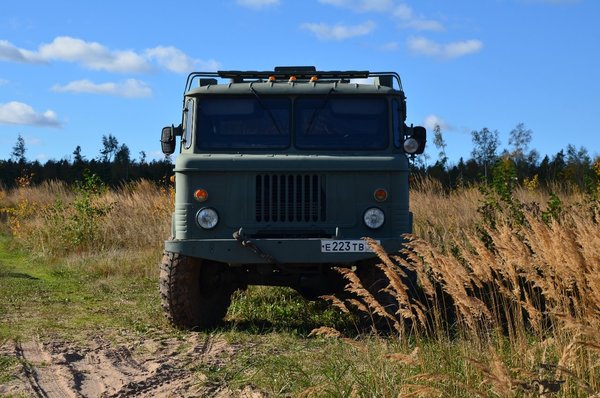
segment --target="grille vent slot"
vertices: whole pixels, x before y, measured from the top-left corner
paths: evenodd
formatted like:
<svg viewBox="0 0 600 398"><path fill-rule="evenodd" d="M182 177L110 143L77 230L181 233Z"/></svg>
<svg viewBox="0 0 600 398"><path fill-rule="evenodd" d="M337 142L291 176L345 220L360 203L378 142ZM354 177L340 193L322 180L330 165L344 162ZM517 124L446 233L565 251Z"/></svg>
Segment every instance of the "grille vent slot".
<svg viewBox="0 0 600 398"><path fill-rule="evenodd" d="M326 191L325 176L316 174L262 174L256 176L256 222L297 223L322 222L326 220Z"/></svg>

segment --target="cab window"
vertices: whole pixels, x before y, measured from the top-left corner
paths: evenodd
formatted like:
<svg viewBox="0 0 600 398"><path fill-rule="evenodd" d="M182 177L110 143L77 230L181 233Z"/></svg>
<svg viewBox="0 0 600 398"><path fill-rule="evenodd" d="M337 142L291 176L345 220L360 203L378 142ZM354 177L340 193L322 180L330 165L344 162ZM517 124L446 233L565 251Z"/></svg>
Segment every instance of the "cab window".
<svg viewBox="0 0 600 398"><path fill-rule="evenodd" d="M290 99L285 97L269 96L260 97L254 96L241 96L237 97L227 96L209 96L198 99L197 110L197 147L201 149L283 149L289 147L290 137L290 111L291 103Z"/></svg>
<svg viewBox="0 0 600 398"><path fill-rule="evenodd" d="M297 98L295 102L295 120L296 146L301 149L356 150L362 150L385 149L389 142L389 132L388 103L384 97L324 96L322 97L305 97Z"/></svg>
<svg viewBox="0 0 600 398"><path fill-rule="evenodd" d="M191 145L191 140L193 129L195 115L194 108L194 100L195 99L191 98L187 100L185 109L184 110L184 123L182 143L183 143L185 149L189 149Z"/></svg>

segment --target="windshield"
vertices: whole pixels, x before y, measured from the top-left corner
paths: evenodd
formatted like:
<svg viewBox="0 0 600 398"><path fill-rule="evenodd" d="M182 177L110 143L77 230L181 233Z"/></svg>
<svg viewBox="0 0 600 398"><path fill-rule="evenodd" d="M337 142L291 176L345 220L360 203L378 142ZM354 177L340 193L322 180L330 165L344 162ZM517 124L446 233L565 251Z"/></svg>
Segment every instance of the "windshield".
<svg viewBox="0 0 600 398"><path fill-rule="evenodd" d="M292 103L291 98L261 95L255 93L251 96L212 96L198 97L196 103L196 115L197 147L205 150L220 149L285 149L290 146L292 130ZM362 97L341 96L329 91L327 95L304 97L297 97L294 101L294 142L297 149L354 150L369 150L384 149L388 146L389 134L388 101L383 97Z"/></svg>
<svg viewBox="0 0 600 398"><path fill-rule="evenodd" d="M251 149L270 148L281 149L289 146L290 138L290 98L261 98L257 96L245 97L212 97L200 98L197 103L197 131L198 147L202 149Z"/></svg>
<svg viewBox="0 0 600 398"><path fill-rule="evenodd" d="M333 95L329 95L322 97L298 98L295 102L295 140L297 148L306 149L331 149L335 150L358 149L383 149L387 147L389 138L388 129L388 108L386 99L379 97L341 97Z"/></svg>

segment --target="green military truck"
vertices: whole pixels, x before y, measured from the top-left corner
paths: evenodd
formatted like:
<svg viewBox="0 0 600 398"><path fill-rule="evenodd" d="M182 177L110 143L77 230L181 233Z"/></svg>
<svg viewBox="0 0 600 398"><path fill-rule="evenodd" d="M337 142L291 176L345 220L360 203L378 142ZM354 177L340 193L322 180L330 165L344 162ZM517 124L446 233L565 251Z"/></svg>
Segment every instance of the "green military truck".
<svg viewBox="0 0 600 398"><path fill-rule="evenodd" d="M209 328L220 322L226 313L233 291L250 285L290 286L310 299L339 289L339 278L332 267L355 267L358 274L372 280L374 253L362 238L371 237L389 252L398 252L403 243L402 234L412 231L412 215L409 209L409 157L423 152L426 139L425 128L406 126L406 100L399 76L396 72L342 71L319 71L312 67L277 67L272 71L221 71L213 73L194 72L188 76L184 92L182 124L177 127L165 127L160 135L164 154L175 153L176 137L180 137L180 150L175 163L175 200L171 236L165 243L165 251L160 270L160 288L163 308L170 322L180 328Z"/></svg>

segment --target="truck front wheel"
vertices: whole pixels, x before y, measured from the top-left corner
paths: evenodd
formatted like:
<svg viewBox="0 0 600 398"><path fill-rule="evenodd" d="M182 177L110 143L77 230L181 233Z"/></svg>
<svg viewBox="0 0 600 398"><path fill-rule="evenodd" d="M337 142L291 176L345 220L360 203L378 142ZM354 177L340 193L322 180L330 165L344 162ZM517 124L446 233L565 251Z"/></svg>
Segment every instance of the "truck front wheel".
<svg viewBox="0 0 600 398"><path fill-rule="evenodd" d="M231 300L231 295L235 289L232 282L228 268L220 264L171 252L165 252L160 265L160 291L162 307L166 317L175 327L183 329L204 329L211 328L219 324L225 315Z"/></svg>

